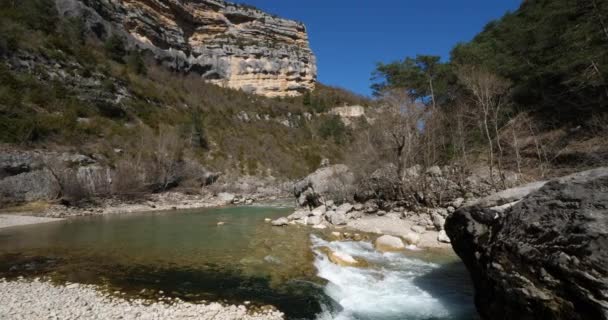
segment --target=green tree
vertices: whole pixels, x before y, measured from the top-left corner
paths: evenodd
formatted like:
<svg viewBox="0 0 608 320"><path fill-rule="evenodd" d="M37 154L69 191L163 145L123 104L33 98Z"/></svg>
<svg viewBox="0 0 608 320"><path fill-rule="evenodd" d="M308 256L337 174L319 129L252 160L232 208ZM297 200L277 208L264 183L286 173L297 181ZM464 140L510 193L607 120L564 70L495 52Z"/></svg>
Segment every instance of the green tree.
<svg viewBox="0 0 608 320"><path fill-rule="evenodd" d="M105 42L104 46L107 54L113 60L119 62L124 62L124 57L127 52L124 45L123 40L121 37L113 33Z"/></svg>

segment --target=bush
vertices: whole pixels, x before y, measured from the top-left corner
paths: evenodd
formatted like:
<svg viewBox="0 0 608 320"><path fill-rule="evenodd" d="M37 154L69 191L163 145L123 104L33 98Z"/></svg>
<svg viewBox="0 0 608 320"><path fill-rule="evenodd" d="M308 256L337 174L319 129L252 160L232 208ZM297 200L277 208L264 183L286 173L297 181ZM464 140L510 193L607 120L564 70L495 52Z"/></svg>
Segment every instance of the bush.
<svg viewBox="0 0 608 320"><path fill-rule="evenodd" d="M113 34L107 39L104 45L107 54L109 58L115 61L122 63L124 62L124 57L127 53L123 41L121 37L115 34Z"/></svg>
<svg viewBox="0 0 608 320"><path fill-rule="evenodd" d="M321 123L319 129L319 133L324 139L333 138L337 144L341 144L345 142L347 133L347 129L340 117L336 115L332 115L324 119Z"/></svg>

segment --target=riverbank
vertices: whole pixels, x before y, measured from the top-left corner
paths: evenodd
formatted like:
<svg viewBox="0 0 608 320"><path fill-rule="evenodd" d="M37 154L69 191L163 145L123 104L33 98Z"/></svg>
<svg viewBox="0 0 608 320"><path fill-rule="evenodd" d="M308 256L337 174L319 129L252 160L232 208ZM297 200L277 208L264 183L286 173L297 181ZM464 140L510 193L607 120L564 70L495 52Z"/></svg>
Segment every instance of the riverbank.
<svg viewBox="0 0 608 320"><path fill-rule="evenodd" d="M189 194L178 192L165 192L156 194L151 194L135 199L113 198L99 198L77 206L63 204L58 202L35 202L0 210L0 214L11 216L21 216L47 218L64 218L86 216L135 213L157 211L183 210L219 207L230 205L251 205L261 202L271 202L282 201L278 196L264 197L249 195L238 195L230 193L218 193Z"/></svg>
<svg viewBox="0 0 608 320"><path fill-rule="evenodd" d="M4 214L0 214L0 229L19 226L44 223L54 222L63 220L65 219L59 218L49 218L29 216L15 215Z"/></svg>
<svg viewBox="0 0 608 320"><path fill-rule="evenodd" d="M168 299L162 302L153 302L142 300L126 300L105 294L95 286L76 284L57 285L37 279L27 280L7 281L0 278L0 319L7 319L171 319L185 319L246 320L275 320L283 319L283 314L270 307L259 311L253 312L243 305L224 306L218 303L204 304L195 304L184 302L178 299Z"/></svg>

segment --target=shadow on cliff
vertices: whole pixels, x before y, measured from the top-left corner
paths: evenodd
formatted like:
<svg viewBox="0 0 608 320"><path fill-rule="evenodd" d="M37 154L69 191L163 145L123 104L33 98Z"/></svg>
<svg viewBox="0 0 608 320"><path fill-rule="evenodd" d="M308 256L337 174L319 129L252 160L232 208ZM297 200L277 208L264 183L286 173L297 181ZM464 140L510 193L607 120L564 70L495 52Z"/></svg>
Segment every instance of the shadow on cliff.
<svg viewBox="0 0 608 320"><path fill-rule="evenodd" d="M466 268L462 262L458 261L442 265L430 272L420 277L414 279L414 284L442 303L451 316L450 319L467 320L471 320L470 315L475 312L474 297L474 288L468 272ZM477 315L474 320L480 319Z"/></svg>

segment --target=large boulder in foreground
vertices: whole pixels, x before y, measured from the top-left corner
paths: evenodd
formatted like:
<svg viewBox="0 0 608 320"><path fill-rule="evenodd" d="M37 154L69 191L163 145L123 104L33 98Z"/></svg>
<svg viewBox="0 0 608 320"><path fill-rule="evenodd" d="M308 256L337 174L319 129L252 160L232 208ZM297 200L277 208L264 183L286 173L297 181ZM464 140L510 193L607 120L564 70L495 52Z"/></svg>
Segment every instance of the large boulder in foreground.
<svg viewBox="0 0 608 320"><path fill-rule="evenodd" d="M297 182L294 186L294 195L297 200L299 206L307 206L315 208L325 203L326 201L331 200L341 203L349 200L352 196L354 187L355 176L346 165L338 164L320 168L303 179Z"/></svg>
<svg viewBox="0 0 608 320"><path fill-rule="evenodd" d="M594 319L608 319L608 168L600 168L547 182L534 188L528 188L530 193L518 192L522 199L511 198L512 204L501 201L483 201L475 205L461 208L447 219L446 228L454 249L465 263L472 277L476 292L476 306L483 319L569 319L573 320Z"/></svg>

